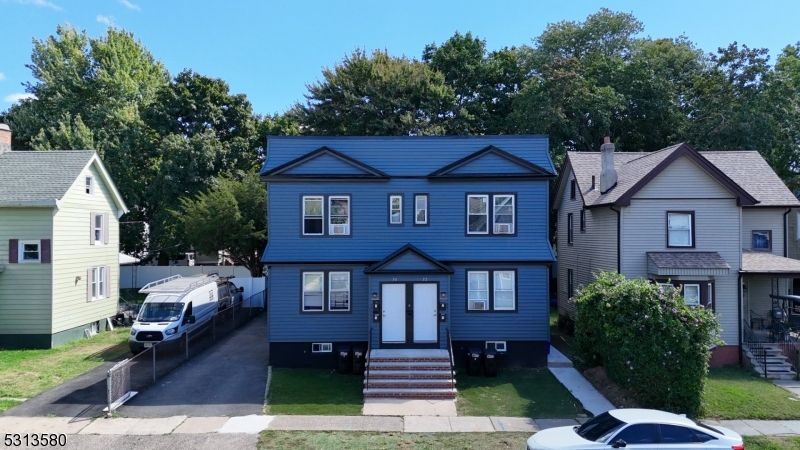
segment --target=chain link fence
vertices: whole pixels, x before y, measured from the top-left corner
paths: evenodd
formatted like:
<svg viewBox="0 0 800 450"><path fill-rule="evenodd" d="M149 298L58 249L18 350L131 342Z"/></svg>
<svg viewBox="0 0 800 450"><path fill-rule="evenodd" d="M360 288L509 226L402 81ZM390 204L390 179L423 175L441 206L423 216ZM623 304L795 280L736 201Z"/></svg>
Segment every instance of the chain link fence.
<svg viewBox="0 0 800 450"><path fill-rule="evenodd" d="M159 342L130 358L122 361L110 369L107 374L107 406L105 410L110 416L113 411L138 393L165 376L184 362L207 349L234 330L243 325L263 311L266 303L265 291L261 291L238 303L217 312L211 319L178 338Z"/></svg>

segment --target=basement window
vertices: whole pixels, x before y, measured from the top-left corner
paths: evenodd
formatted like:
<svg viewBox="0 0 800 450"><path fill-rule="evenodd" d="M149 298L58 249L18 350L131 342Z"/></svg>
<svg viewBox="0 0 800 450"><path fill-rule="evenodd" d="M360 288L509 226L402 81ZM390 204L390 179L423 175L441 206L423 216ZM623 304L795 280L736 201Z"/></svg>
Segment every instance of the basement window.
<svg viewBox="0 0 800 450"><path fill-rule="evenodd" d="M317 353L332 352L332 343L312 343L312 353Z"/></svg>
<svg viewBox="0 0 800 450"><path fill-rule="evenodd" d="M488 349L493 349L497 351L498 352L506 352L507 350L506 341L486 341L485 344L485 348Z"/></svg>

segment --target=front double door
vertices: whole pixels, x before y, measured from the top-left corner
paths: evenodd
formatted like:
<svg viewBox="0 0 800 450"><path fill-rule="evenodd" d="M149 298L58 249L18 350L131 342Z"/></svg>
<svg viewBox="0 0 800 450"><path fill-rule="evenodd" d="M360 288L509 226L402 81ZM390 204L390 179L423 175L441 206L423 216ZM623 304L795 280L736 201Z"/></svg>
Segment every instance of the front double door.
<svg viewBox="0 0 800 450"><path fill-rule="evenodd" d="M438 325L437 294L438 288L436 283L384 283L382 287L382 317L381 321L382 337L382 343L394 346L424 346L438 343Z"/></svg>

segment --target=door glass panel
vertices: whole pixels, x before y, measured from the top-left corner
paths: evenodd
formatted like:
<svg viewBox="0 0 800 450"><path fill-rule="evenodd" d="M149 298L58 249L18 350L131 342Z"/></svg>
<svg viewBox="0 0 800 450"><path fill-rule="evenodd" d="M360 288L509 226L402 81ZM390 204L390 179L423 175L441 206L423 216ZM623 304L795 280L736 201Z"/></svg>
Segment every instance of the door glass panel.
<svg viewBox="0 0 800 450"><path fill-rule="evenodd" d="M664 443L676 444L683 443L691 443L695 442L695 436L693 430L685 427L673 425L660 425L661 433L661 442Z"/></svg>
<svg viewBox="0 0 800 450"><path fill-rule="evenodd" d="M654 437L655 427L653 424L636 424L630 426L622 431L609 441L613 443L621 439L628 445L635 444L651 444L655 443Z"/></svg>

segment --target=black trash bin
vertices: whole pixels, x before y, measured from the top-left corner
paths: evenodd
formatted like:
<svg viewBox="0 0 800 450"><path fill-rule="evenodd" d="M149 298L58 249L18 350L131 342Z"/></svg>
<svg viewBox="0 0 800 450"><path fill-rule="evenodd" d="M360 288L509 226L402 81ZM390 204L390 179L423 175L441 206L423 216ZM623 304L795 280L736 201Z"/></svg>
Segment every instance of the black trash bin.
<svg viewBox="0 0 800 450"><path fill-rule="evenodd" d="M341 374L345 374L350 373L352 368L351 353L351 346L342 346L337 348L337 372Z"/></svg>
<svg viewBox="0 0 800 450"><path fill-rule="evenodd" d="M497 377L497 353L496 349L491 348L487 348L484 352L484 366L485 376L490 377Z"/></svg>
<svg viewBox="0 0 800 450"><path fill-rule="evenodd" d="M357 375L362 375L365 371L365 352L364 348L356 347L353 350L353 373Z"/></svg>
<svg viewBox="0 0 800 450"><path fill-rule="evenodd" d="M481 372L481 349L477 348L470 348L468 351L467 367L467 371L468 375L473 376L480 376Z"/></svg>

